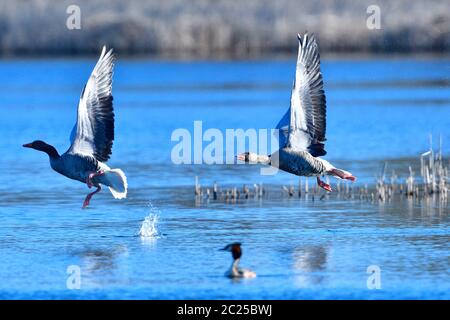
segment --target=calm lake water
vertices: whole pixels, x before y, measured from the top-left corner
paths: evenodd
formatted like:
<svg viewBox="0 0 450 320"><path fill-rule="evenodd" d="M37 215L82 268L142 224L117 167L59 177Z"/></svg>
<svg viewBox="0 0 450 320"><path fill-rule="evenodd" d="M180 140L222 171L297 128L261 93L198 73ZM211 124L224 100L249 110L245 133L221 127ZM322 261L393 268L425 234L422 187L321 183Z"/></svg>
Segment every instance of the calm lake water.
<svg viewBox="0 0 450 320"><path fill-rule="evenodd" d="M39 138L50 143L63 153L68 147L70 131L74 123L78 98L95 62L91 60L13 60L0 62L0 297L22 299L65 298L210 299L222 298L277 299L390 299L401 298L450 299L450 208L405 201L395 201L383 204L331 197L322 201L293 198L272 198L241 200L234 204L217 201L195 201L193 187L196 175L203 185L219 184L225 186L260 183L281 189L281 185L298 184L298 177L283 173L262 177L257 166L233 165L175 165L171 163L172 131L178 128L193 130L194 120L203 120L203 128L273 128L288 107L295 60L243 62L172 62L126 61L119 58L115 72L113 89L116 115L116 138L109 166L122 168L128 176L129 196L125 201L114 200L107 190L95 196L87 210L79 208L89 189L81 183L69 180L51 171L46 154L22 148L22 144ZM450 152L450 59L362 60L325 60L322 67L328 104L326 158L356 175L359 179L355 185L373 184L385 161L404 177L410 164L416 167L418 156L429 148L429 134L433 134L435 148L441 135L444 155ZM243 242L242 266L255 270L259 277L249 280L233 281L222 276L231 263L231 256L217 250L232 241ZM67 268L72 265L80 266L81 290L67 289ZM367 267L375 265L381 269L381 289L369 291ZM138 235L143 225L148 237Z"/></svg>

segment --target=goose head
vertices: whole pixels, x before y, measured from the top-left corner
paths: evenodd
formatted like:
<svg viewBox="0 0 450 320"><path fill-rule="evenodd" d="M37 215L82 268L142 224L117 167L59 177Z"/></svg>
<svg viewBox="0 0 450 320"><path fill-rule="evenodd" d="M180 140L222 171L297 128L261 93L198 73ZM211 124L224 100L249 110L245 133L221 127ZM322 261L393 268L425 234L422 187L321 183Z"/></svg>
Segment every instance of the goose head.
<svg viewBox="0 0 450 320"><path fill-rule="evenodd" d="M259 158L258 154L251 152L244 152L246 153L239 154L237 157L238 160L243 161L247 163L258 163Z"/></svg>
<svg viewBox="0 0 450 320"><path fill-rule="evenodd" d="M36 140L30 143L24 144L23 143L23 147L29 148L44 152L48 154L50 158L55 158L59 157L59 155L56 149L52 146L48 144L43 141L39 140Z"/></svg>

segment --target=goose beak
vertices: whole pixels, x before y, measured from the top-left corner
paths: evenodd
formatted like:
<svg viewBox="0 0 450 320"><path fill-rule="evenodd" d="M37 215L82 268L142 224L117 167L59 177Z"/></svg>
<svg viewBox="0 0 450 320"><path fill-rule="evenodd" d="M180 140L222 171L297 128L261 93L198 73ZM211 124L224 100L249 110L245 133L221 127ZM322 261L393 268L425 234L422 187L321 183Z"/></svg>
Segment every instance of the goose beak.
<svg viewBox="0 0 450 320"><path fill-rule="evenodd" d="M240 154L236 156L237 160L244 161L245 161L245 154Z"/></svg>
<svg viewBox="0 0 450 320"><path fill-rule="evenodd" d="M30 148L32 148L32 143L26 143L28 144L23 144L23 147Z"/></svg>
<svg viewBox="0 0 450 320"><path fill-rule="evenodd" d="M222 248L217 251L226 251L226 248Z"/></svg>

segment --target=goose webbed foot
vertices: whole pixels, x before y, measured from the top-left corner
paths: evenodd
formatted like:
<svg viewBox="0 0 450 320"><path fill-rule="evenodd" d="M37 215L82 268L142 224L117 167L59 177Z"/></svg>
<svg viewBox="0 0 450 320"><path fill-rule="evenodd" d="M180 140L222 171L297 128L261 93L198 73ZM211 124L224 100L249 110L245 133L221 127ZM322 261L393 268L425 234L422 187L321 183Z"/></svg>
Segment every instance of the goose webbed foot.
<svg viewBox="0 0 450 320"><path fill-rule="evenodd" d="M101 190L101 186L99 185L98 185L96 190L95 191L88 194L85 199L83 203L82 209L83 207L83 209L87 207L88 206L93 195L97 193Z"/></svg>
<svg viewBox="0 0 450 320"><path fill-rule="evenodd" d="M331 186L320 179L320 177L317 177L317 182L320 187L329 192L331 192L332 191Z"/></svg>
<svg viewBox="0 0 450 320"><path fill-rule="evenodd" d="M356 177L354 176L349 172L339 169L334 168L330 170L329 169L328 174L329 174L345 180L356 181Z"/></svg>
<svg viewBox="0 0 450 320"><path fill-rule="evenodd" d="M100 176L104 174L104 171L101 171L101 170L97 172L93 172L89 174L86 180L86 185L87 183L88 188L91 188L95 185L92 183L92 179L95 177Z"/></svg>

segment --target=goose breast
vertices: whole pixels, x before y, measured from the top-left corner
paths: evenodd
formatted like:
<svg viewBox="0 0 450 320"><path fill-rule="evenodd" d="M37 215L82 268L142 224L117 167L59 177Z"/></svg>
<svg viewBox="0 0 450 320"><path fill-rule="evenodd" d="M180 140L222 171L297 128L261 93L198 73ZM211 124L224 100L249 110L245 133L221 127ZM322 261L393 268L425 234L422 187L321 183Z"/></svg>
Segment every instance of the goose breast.
<svg viewBox="0 0 450 320"><path fill-rule="evenodd" d="M71 179L80 181L81 182L86 182L87 175L92 172L96 172L100 169L98 161L92 156L85 155L79 154L65 153L58 159L51 161L51 167L57 172Z"/></svg>
<svg viewBox="0 0 450 320"><path fill-rule="evenodd" d="M297 151L287 147L281 149L275 153L271 155L271 164L283 170L296 175L301 176L317 176L322 174L326 171L324 165L307 151Z"/></svg>

